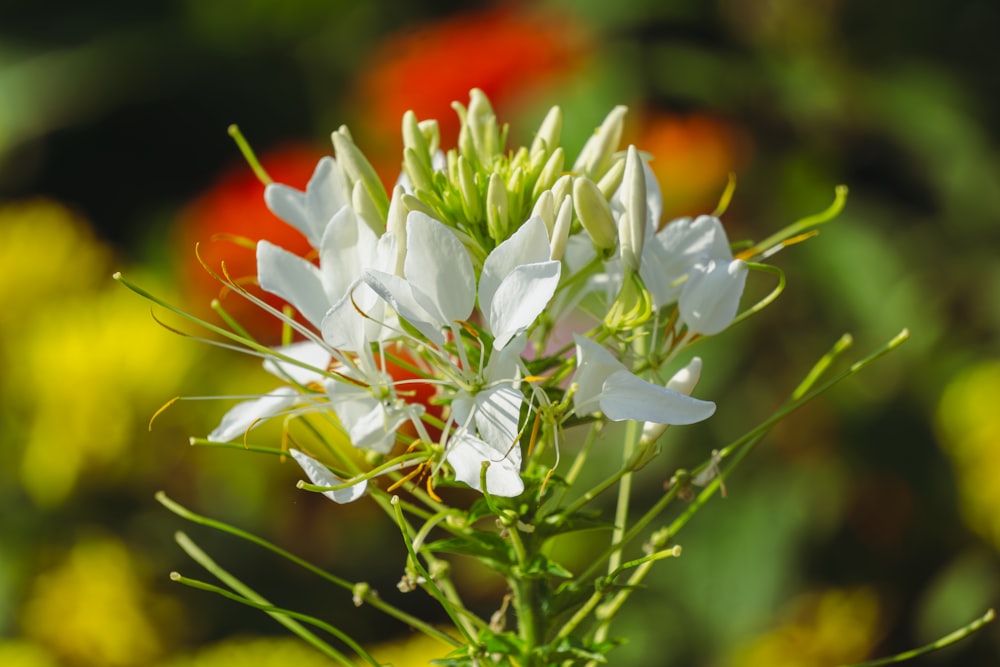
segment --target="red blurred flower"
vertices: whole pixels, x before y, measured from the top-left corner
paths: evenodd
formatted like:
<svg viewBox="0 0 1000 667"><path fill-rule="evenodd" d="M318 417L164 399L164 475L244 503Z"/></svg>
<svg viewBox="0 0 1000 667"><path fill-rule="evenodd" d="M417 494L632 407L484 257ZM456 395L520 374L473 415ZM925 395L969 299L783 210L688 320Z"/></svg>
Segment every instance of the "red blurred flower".
<svg viewBox="0 0 1000 667"><path fill-rule="evenodd" d="M365 149L369 154L397 156L401 153L400 126L403 113L411 108L419 119L435 118L439 121L443 147L451 147L457 140L459 122L450 104L454 101L466 102L471 88L482 88L498 111L532 94L532 89L569 74L580 66L589 48L582 27L569 16L505 5L458 15L391 35L369 59L369 65L360 75L359 103L364 121L374 140L399 142Z"/></svg>
<svg viewBox="0 0 1000 667"><path fill-rule="evenodd" d="M244 162L227 169L212 187L182 211L176 235L179 250L181 278L188 310L216 322L209 305L212 299L221 297L224 308L261 342L273 345L280 341L281 324L274 317L237 294L230 293L205 270L195 254L196 243L202 260L214 271L221 274L223 262L229 276L245 285L251 292L279 309L284 304L281 300L261 292L254 283L256 260L253 244L242 244L235 239L245 239L253 243L265 239L303 256L308 256L311 248L302 234L273 215L266 206L263 198L264 186ZM261 162L274 180L303 190L322 154L316 149L295 146L277 150L262 157Z"/></svg>

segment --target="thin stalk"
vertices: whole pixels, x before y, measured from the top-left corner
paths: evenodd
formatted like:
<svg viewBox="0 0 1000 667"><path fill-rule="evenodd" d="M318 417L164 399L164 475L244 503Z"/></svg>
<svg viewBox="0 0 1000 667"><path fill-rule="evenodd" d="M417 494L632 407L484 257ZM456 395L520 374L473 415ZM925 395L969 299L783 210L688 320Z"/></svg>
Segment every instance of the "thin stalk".
<svg viewBox="0 0 1000 667"><path fill-rule="evenodd" d="M621 539L626 535L632 480L631 470L621 477L619 488L614 524L610 542L613 548L608 558L608 575L615 573L621 565L623 544ZM641 423L631 420L627 423L623 446L623 464L627 464L632 458L641 436ZM610 626L610 617L601 620L594 634L595 640L599 642L606 639Z"/></svg>
<svg viewBox="0 0 1000 667"><path fill-rule="evenodd" d="M225 523L194 513L168 497L161 491L156 494L156 500L176 515L195 524L206 526L237 537L262 547L290 561L323 579L355 595L359 590L358 585L340 578L262 538ZM360 597L363 601L387 615L400 621L429 636L454 646L461 645L458 641L429 624L382 600L375 591L365 590Z"/></svg>
<svg viewBox="0 0 1000 667"><path fill-rule="evenodd" d="M200 590L214 593L229 599L272 615L298 620L323 630L339 639L349 646L365 659L367 663L377 667L380 665L363 648L342 631L326 622L303 613L297 612L252 600L215 585L186 577L176 572L172 572L169 577L173 581ZM335 655L327 655L350 667L356 664L339 652Z"/></svg>
<svg viewBox="0 0 1000 667"><path fill-rule="evenodd" d="M261 605L270 606L270 602L221 567L182 532L176 532L175 538L179 545L189 556L222 582L248 600ZM322 640L295 620L284 614L274 611L267 611L269 615L292 632L329 657L347 665L353 664L344 655ZM362 651L359 655L368 655Z"/></svg>
<svg viewBox="0 0 1000 667"><path fill-rule="evenodd" d="M995 613L993 609L989 609L984 615L976 619L965 626L943 637L920 648L914 649L888 657L851 665L845 667L878 667L884 665L894 664L915 658L949 646L971 635L995 619Z"/></svg>

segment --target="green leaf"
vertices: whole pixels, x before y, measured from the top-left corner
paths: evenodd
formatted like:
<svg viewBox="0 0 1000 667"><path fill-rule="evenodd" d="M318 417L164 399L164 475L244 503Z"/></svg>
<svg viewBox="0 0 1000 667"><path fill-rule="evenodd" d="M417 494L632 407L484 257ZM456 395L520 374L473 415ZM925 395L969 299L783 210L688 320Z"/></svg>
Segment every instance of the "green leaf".
<svg viewBox="0 0 1000 667"><path fill-rule="evenodd" d="M475 557L496 568L504 574L508 573L515 559L507 542L494 533L477 531L465 536L447 538L426 544L424 548L433 552L440 552L471 556Z"/></svg>

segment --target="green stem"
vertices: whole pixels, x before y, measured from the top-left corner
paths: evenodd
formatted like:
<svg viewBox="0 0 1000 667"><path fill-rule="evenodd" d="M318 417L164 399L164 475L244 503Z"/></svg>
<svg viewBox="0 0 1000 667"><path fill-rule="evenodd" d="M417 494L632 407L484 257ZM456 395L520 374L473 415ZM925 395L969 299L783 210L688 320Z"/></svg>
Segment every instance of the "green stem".
<svg viewBox="0 0 1000 667"><path fill-rule="evenodd" d="M632 480L631 470L621 477L613 529L610 541L612 550L608 558L608 575L614 574L620 567L622 560L622 552L624 545L622 538L626 535ZM623 446L623 462L626 466L632 458L642 433L642 426L638 421L631 420L627 422ZM595 641L600 642L607 638L613 614L600 619L594 634Z"/></svg>
<svg viewBox="0 0 1000 667"><path fill-rule="evenodd" d="M995 613L993 609L989 609L984 615L965 626L943 637L920 648L914 649L888 657L851 665L846 667L875 667L902 662L949 646L967 637L980 629L995 619Z"/></svg>
<svg viewBox="0 0 1000 667"><path fill-rule="evenodd" d="M507 533L514 551L520 572L509 578L514 595L514 603L518 619L518 632L524 644L523 657L525 665L534 664L535 659L532 655L541 638L542 630L539 625L540 620L536 612L538 604L538 579L533 576L525 576L529 566L529 557L515 520L512 525L507 527Z"/></svg>
<svg viewBox="0 0 1000 667"><path fill-rule="evenodd" d="M172 572L170 576L171 580L196 589L214 593L245 605L273 615L299 620L325 631L339 639L356 651L371 665L380 665L358 644L347 635L335 627L321 620L305 614L267 604L263 604L231 592L218 586L184 576L176 572ZM340 653L330 656L349 667L355 664Z"/></svg>
<svg viewBox="0 0 1000 667"><path fill-rule="evenodd" d="M337 577L307 561L257 536L222 522L195 513L182 506L168 497L161 491L156 494L156 500L176 515L195 524L206 526L237 537L262 547L290 561L323 579L354 594L362 590L361 599L383 613L402 622L427 635L453 646L460 646L458 641L429 624L382 600L374 590L360 589L358 585Z"/></svg>
<svg viewBox="0 0 1000 667"><path fill-rule="evenodd" d="M265 606L271 606L269 601L244 584L238 579L222 568L182 532L176 532L175 537L176 541L189 556L217 578L248 601ZM341 663L349 666L353 663L344 655L332 647L286 614L275 611L266 611L271 617L318 650ZM358 645L359 654L369 660L370 664L378 664Z"/></svg>

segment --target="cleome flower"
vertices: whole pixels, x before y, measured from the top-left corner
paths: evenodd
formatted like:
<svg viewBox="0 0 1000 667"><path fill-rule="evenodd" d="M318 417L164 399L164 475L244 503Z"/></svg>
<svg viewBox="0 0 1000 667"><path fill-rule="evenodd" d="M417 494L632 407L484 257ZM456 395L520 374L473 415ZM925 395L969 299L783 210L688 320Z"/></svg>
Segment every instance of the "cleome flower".
<svg viewBox="0 0 1000 667"><path fill-rule="evenodd" d="M718 218L677 219L660 229L661 189L638 147L618 151L626 109L616 106L588 141L568 174L561 174L567 162L559 142L561 110L549 111L532 146L506 151L506 136L484 95L473 90L468 108L456 105L462 126L457 148L441 151L436 122L404 116L405 167L390 199L344 127L333 134L337 157L322 158L304 192L277 183L266 186L265 199L272 212L305 235L317 256L310 260L263 240L257 244L258 279L262 289L291 303L307 324L271 309L303 340L276 349L254 347L267 369L285 384L233 407L210 435L211 441L242 438L262 420L331 414L354 447L368 451L380 473L416 464L418 469L401 479L421 479L431 494L437 479L450 479L494 496L517 496L526 489L525 479L551 469L525 442L558 441L565 420L634 420L659 433L666 424L693 424L712 416L716 404L690 396L703 364L697 357L663 385L648 379L697 335L711 335L725 329L737 314L748 265L734 258ZM306 452L294 448L292 456L315 486L337 503L355 500L366 492L370 475L344 479ZM578 309L594 313L604 325L588 332L581 327ZM545 352L562 336L573 339L574 355ZM644 357L631 342L649 336ZM612 349L597 342L611 338Z"/></svg>

